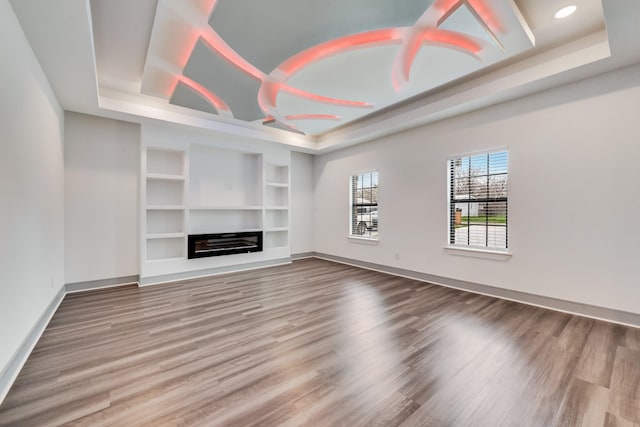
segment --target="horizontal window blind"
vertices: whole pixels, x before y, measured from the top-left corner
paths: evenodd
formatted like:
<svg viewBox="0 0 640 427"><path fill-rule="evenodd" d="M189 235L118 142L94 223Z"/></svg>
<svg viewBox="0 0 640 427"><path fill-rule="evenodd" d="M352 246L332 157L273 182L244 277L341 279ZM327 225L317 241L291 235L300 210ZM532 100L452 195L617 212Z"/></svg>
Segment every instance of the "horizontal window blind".
<svg viewBox="0 0 640 427"><path fill-rule="evenodd" d="M351 187L350 234L357 237L365 237L374 239L378 238L378 171L370 171L351 176L350 183Z"/></svg>
<svg viewBox="0 0 640 427"><path fill-rule="evenodd" d="M501 151L486 154L456 158L449 161L449 178L450 182L449 207L449 243L452 245L496 249L508 249L508 151Z"/></svg>

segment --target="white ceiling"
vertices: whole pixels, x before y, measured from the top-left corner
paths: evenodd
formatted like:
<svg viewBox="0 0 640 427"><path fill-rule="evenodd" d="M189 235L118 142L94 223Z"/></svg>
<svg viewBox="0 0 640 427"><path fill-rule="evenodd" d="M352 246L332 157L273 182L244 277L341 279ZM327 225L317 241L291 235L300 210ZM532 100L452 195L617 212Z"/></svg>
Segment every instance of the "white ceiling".
<svg viewBox="0 0 640 427"><path fill-rule="evenodd" d="M142 93L165 99L174 104L259 124L270 116L282 127L299 130L306 134L317 135L375 111L531 49L535 46L535 41L517 6L511 0L471 0L426 2L422 0L359 0L318 2L295 0L274 0L266 3L247 0L219 0L212 2L158 0L142 84ZM415 33L416 37L427 35L450 37L452 42L422 42L406 82L396 81L405 51ZM291 87L304 93L279 90L271 81ZM477 50L462 49L465 43L475 45ZM340 100L335 102L323 102L327 98ZM113 50L103 56L118 55ZM277 91L269 97L270 87ZM356 101L345 105L339 101ZM103 36L96 32L96 41ZM104 54L97 49L98 58Z"/></svg>
<svg viewBox="0 0 640 427"><path fill-rule="evenodd" d="M435 10L436 6L456 1L439 0L425 8L424 1L335 0L319 3L306 0L275 0L259 3L237 0L63 0L51 2L12 0L12 5L64 109L140 122L161 121L287 144L309 152L335 149L537 91L640 61L640 53L634 45L640 34L633 17L640 13L640 3L635 0L518 0L468 1L449 16ZM410 68L409 80L404 83L402 54L414 24L426 24L421 30L433 31L434 16L441 19L436 29L461 32L482 48L475 56L442 46L421 45ZM332 40L348 42L368 31L377 31L397 40L337 50L331 55L321 55L338 44ZM578 5L576 14L558 21L552 15L566 3ZM301 135L261 124L270 115L282 129L296 128L308 135ZM280 83L289 87L270 97L264 81ZM496 19L483 15L469 6L489 5ZM318 101L318 96L359 102L353 105ZM285 76L288 59L303 65ZM367 35L367 43L376 37ZM494 35L504 52L493 40Z"/></svg>

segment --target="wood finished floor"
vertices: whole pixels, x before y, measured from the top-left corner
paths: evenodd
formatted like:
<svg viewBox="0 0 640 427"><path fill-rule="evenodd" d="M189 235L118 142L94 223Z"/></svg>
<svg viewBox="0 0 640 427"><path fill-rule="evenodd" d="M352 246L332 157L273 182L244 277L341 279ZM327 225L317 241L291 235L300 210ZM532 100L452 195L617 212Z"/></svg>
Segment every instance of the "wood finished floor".
<svg viewBox="0 0 640 427"><path fill-rule="evenodd" d="M614 427L640 425L640 330L610 324L319 260L301 260L291 265L141 289L131 286L66 296L0 409L0 425L101 425L360 426L560 426L581 425Z"/></svg>

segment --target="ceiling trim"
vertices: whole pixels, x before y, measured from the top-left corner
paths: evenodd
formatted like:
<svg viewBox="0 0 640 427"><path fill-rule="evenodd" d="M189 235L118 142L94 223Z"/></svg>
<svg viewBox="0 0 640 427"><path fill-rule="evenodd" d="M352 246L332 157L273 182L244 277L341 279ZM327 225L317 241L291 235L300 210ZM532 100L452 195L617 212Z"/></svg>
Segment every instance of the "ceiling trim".
<svg viewBox="0 0 640 427"><path fill-rule="evenodd" d="M503 102L554 87L574 80L576 75L564 74L573 69L579 70L586 66L610 58L610 51L606 32L602 31L571 43L499 69L482 72L470 79L466 78L451 82L448 86L415 98L401 105L397 105L373 114L353 123L319 136L318 151L323 152L339 149L473 111L491 105Z"/></svg>
<svg viewBox="0 0 640 427"><path fill-rule="evenodd" d="M63 109L83 113L141 123L160 122L171 123L181 129L189 128L219 134L226 134L286 145L295 150L313 153L324 153L465 113L631 65L640 63L640 50L633 41L640 40L640 29L634 17L640 16L640 3L636 0L603 1L606 30L524 59L516 58L508 64L499 64L484 72L478 73L356 121L316 137L305 136L265 126L257 127L237 121L172 105L165 101L142 95L132 95L98 86L89 0L60 0L42 3L35 0L12 0L12 6L35 53Z"/></svg>
<svg viewBox="0 0 640 427"><path fill-rule="evenodd" d="M166 101L154 97L139 95L133 95L104 88L100 90L99 103L100 110L123 115L123 120L135 121L139 117L167 123L198 128L206 131L210 131L288 145L294 148L306 150L317 150L317 139L303 135L265 126L257 127L251 124L235 120L226 121L219 116L197 111L171 104Z"/></svg>

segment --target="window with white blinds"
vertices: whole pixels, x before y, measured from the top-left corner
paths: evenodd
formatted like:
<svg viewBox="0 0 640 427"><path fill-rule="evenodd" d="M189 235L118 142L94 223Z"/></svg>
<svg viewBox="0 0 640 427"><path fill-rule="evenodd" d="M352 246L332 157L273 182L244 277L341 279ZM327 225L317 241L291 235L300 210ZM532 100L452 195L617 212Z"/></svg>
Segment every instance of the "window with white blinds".
<svg viewBox="0 0 640 427"><path fill-rule="evenodd" d="M360 237L372 239L378 239L378 171L370 171L357 174L350 177L350 192L351 205L350 212L350 235L356 237Z"/></svg>
<svg viewBox="0 0 640 427"><path fill-rule="evenodd" d="M508 151L499 151L484 154L455 158L449 161L449 244L453 246L506 250L508 246Z"/></svg>

